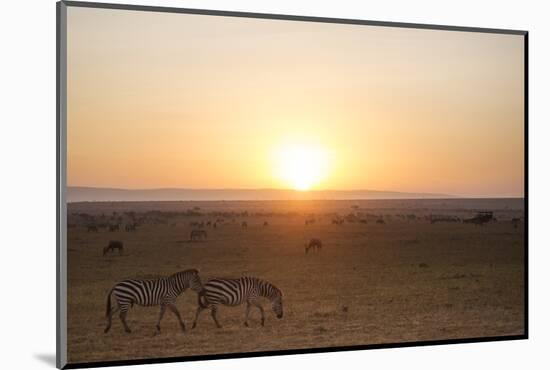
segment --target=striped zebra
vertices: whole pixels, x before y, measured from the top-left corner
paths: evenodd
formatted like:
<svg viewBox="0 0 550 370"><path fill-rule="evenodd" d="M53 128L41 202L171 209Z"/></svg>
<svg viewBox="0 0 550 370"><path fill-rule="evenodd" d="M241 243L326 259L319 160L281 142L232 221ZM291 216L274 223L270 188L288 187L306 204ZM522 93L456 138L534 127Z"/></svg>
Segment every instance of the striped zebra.
<svg viewBox="0 0 550 370"><path fill-rule="evenodd" d="M156 325L156 330L155 334L160 332L160 323L167 307L175 314L179 321L182 330L185 331L185 327L175 303L177 297L189 288L198 293L203 289L201 280L196 269L190 269L184 271L178 272L165 278L153 279L130 279L124 280L116 284L111 290L108 295L106 307L106 311L107 325L104 331L106 333L111 329L112 317L116 312L120 311L119 317L127 333L131 332L126 322L126 318L129 308L136 304L143 306L151 306L160 305L161 309ZM111 299L113 296L117 303L117 307L113 309L111 305Z"/></svg>
<svg viewBox="0 0 550 370"><path fill-rule="evenodd" d="M254 306L260 310L261 316L261 325L264 326L265 319L264 310L260 302L262 298L266 298L271 301L272 308L276 315L280 320L283 316L283 309L282 294L281 290L268 282L254 277L243 277L236 279L224 279L218 278L210 280L204 285L204 290L198 294L198 306L193 326L195 329L200 313L205 309L210 308L212 317L217 327L221 328L216 316L217 312L217 305L237 306L246 303L246 313L244 325L248 327L248 319L251 307Z"/></svg>

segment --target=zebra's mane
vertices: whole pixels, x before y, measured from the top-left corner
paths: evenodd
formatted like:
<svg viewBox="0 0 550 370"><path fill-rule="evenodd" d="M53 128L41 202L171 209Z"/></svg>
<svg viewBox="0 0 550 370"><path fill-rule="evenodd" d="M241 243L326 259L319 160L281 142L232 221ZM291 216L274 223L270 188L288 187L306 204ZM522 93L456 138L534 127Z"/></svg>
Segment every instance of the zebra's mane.
<svg viewBox="0 0 550 370"><path fill-rule="evenodd" d="M281 290L277 287L275 285L271 284L274 290L277 294L277 296L282 298L283 294Z"/></svg>
<svg viewBox="0 0 550 370"><path fill-rule="evenodd" d="M256 277L250 276L243 276L242 278L252 279L257 281L261 284L266 286L267 287L272 289L275 293L276 294L272 294L270 297L266 297L273 299L278 297L282 297L282 292L280 289L270 282Z"/></svg>
<svg viewBox="0 0 550 370"><path fill-rule="evenodd" d="M179 276L187 275L191 274L195 275L199 273L200 272L196 269L187 269L189 270L185 270L177 272L169 276L169 278L176 278Z"/></svg>

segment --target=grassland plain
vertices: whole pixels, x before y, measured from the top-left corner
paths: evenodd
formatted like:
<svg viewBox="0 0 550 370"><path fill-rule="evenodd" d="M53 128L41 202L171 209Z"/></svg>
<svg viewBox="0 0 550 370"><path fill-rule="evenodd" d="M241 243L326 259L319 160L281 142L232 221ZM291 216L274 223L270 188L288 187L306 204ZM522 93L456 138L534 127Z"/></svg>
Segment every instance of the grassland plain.
<svg viewBox="0 0 550 370"><path fill-rule="evenodd" d="M68 255L68 354L70 363L325 347L524 334L524 227L513 228L510 218L523 217L523 199L493 200L455 200L241 202L89 202L69 204ZM277 320L266 302L266 326L260 327L258 311L252 310L250 327L243 326L245 307L220 307L218 317L223 327L218 330L207 311L202 314L196 329L190 329L197 305L196 293L188 290L179 298L177 304L188 329L182 333L174 316L168 311L163 319L161 335L151 336L160 308L134 306L127 315L132 334L125 334L116 314L110 333L104 334L106 296L115 282L132 277L153 278L189 268L198 268L202 279L251 275L270 281L284 292L285 318ZM88 232L85 225L74 220L78 213L98 214L161 211L155 215L166 222L141 224L135 232L115 231ZM431 223L422 218L431 213L454 215L466 217L482 209L494 210L498 221L481 226L453 222ZM244 212L248 212L207 229L207 241L189 242L190 222L217 219L210 212ZM353 222L335 226L331 221L336 214L345 215L351 213L367 213L385 216L386 224ZM102 255L102 249L110 240L122 240L125 247L124 254ZM321 252L304 254L304 243L313 237L321 238L324 245ZM195 208L200 209L201 216L186 216L176 213ZM416 214L417 220L394 217L398 214ZM304 220L315 217L316 222L306 226ZM247 221L248 229L241 229L241 221Z"/></svg>

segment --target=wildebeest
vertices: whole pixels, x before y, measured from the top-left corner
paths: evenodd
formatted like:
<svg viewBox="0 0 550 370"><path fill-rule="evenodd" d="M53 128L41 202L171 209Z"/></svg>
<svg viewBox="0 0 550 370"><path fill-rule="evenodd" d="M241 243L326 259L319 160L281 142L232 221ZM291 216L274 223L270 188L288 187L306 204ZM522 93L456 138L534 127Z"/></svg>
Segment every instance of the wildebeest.
<svg viewBox="0 0 550 370"><path fill-rule="evenodd" d="M265 227L269 225L267 221L264 221L263 226Z"/></svg>
<svg viewBox="0 0 550 370"><path fill-rule="evenodd" d="M113 224L115 225L109 225L109 231L112 232L120 230L120 228L118 224Z"/></svg>
<svg viewBox="0 0 550 370"><path fill-rule="evenodd" d="M464 218L463 223L469 223L473 224L477 226L482 226L484 222L482 219L473 217L475 218L465 219Z"/></svg>
<svg viewBox="0 0 550 370"><path fill-rule="evenodd" d="M417 219L417 218L415 214L407 214L406 216L408 221L413 221Z"/></svg>
<svg viewBox="0 0 550 370"><path fill-rule="evenodd" d="M487 211L483 211L485 212L478 212L476 216L472 218L463 220L464 223L470 223L474 224L478 226L482 226L482 225L491 221L495 221L495 219L493 215L493 212Z"/></svg>
<svg viewBox="0 0 550 370"><path fill-rule="evenodd" d="M211 226L212 222L211 224L211 221L208 221L206 224L206 226Z"/></svg>
<svg viewBox="0 0 550 370"><path fill-rule="evenodd" d="M385 222L383 218L380 218L376 220L376 223L379 224L385 224Z"/></svg>
<svg viewBox="0 0 550 370"><path fill-rule="evenodd" d="M313 239L310 239L309 243L305 245L305 252L307 254L311 248L313 250L320 251L322 248L322 243L320 239L316 238L311 238Z"/></svg>
<svg viewBox="0 0 550 370"><path fill-rule="evenodd" d="M190 234L190 240L193 241L203 240L207 238L207 234L205 230L204 230L194 229L196 230L192 230Z"/></svg>
<svg viewBox="0 0 550 370"><path fill-rule="evenodd" d="M338 225L342 225L344 223L344 219L337 218L332 220L332 224Z"/></svg>
<svg viewBox="0 0 550 370"><path fill-rule="evenodd" d="M115 252L114 251L116 248L119 252L119 254L122 254L123 250L123 244L121 241L117 241L111 240L108 245L103 248L103 253L104 257L109 251Z"/></svg>
<svg viewBox="0 0 550 370"><path fill-rule="evenodd" d="M246 229L247 229L248 225L246 221L243 221L241 224L241 228Z"/></svg>
<svg viewBox="0 0 550 370"><path fill-rule="evenodd" d="M344 220L350 223L354 223L358 221L359 220L357 216L353 214L349 214L344 217Z"/></svg>
<svg viewBox="0 0 550 370"><path fill-rule="evenodd" d="M97 232L99 231L97 226L95 225L90 225L87 227L87 231L90 232Z"/></svg>
<svg viewBox="0 0 550 370"><path fill-rule="evenodd" d="M458 217L454 216L442 215L438 215L430 214L429 217L430 223L433 224L439 222L458 222L462 221Z"/></svg>
<svg viewBox="0 0 550 370"><path fill-rule="evenodd" d="M126 224L125 229L128 232L132 231L136 231L136 224L134 223L132 224Z"/></svg>

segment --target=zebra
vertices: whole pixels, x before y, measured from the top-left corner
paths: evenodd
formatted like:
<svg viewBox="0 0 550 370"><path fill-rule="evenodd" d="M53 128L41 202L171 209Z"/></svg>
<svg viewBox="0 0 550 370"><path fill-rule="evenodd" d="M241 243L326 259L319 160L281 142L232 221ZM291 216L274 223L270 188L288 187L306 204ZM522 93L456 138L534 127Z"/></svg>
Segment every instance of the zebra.
<svg viewBox="0 0 550 370"><path fill-rule="evenodd" d="M258 278L245 276L237 279L229 279L217 278L209 280L204 286L203 291L198 294L198 305L193 326L195 328L200 314L205 308L210 308L212 317L217 327L221 328L216 316L218 305L237 306L246 303L246 312L244 325L248 327L248 319L251 307L254 306L260 310L261 316L261 325L264 326L265 320L264 310L260 302L260 298L266 298L271 301L272 309L279 320L283 317L283 295L280 289L268 282Z"/></svg>
<svg viewBox="0 0 550 370"><path fill-rule="evenodd" d="M120 311L119 316L126 333L132 333L126 322L126 318L129 308L136 304L143 306L150 306L161 305L160 314L157 321L155 334L160 333L160 323L167 307L171 310L178 319L182 331L185 331L185 325L175 304L176 298L188 288L190 288L198 293L203 289L198 270L193 269L178 272L165 278L153 279L130 279L124 280L116 284L110 291L107 298L106 309L106 313L107 325L103 332L106 333L110 330L112 322L112 317L116 312ZM113 309L111 306L111 299L113 295L118 307Z"/></svg>

